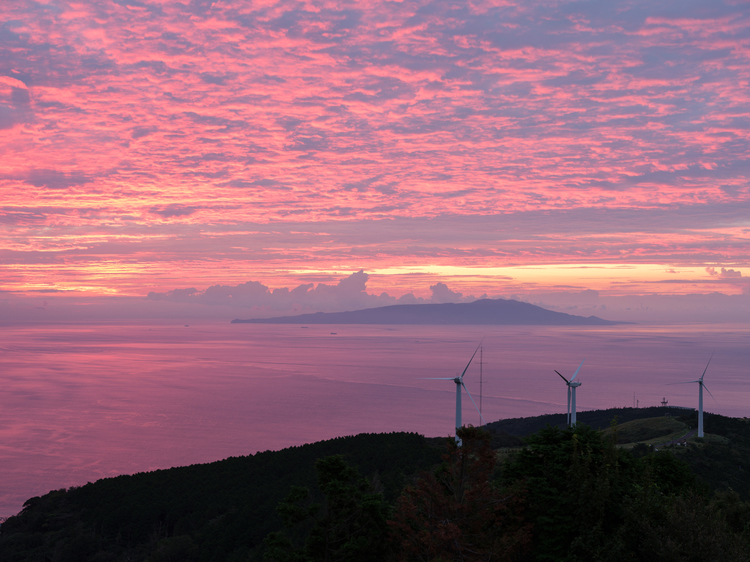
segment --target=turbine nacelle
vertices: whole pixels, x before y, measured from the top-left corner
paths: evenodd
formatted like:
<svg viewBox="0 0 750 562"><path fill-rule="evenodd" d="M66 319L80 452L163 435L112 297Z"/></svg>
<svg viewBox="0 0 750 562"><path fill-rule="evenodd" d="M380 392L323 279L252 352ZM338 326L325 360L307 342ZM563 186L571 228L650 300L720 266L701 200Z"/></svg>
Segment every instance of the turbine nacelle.
<svg viewBox="0 0 750 562"><path fill-rule="evenodd" d="M486 423L473 398L464 383L463 379L474 357L481 346L481 341L477 348L467 364L461 375L451 378L428 378L428 380L452 380L456 385L456 430L460 429L462 426L462 396L461 391L462 387L466 391L474 406L477 410L483 423ZM457 433L455 438L458 445L461 446L461 441Z"/></svg>
<svg viewBox="0 0 750 562"><path fill-rule="evenodd" d="M704 437L703 424L703 388L707 391L712 398L716 401L705 384L703 380L714 353L712 353L702 375L699 379L692 381L686 381L678 383L670 383L673 384L687 384L698 383L699 387L699 396L698 419L698 426L697 433L698 437Z"/></svg>

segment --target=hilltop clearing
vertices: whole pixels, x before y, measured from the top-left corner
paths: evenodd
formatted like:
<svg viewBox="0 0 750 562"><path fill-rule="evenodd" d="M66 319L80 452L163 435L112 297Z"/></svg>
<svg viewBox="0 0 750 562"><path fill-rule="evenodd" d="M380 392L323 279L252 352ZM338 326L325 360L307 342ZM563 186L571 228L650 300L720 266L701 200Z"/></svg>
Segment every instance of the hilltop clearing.
<svg viewBox="0 0 750 562"><path fill-rule="evenodd" d="M652 443L661 443L670 441L681 437L689 432L689 428L687 424L674 418L665 416L651 418L632 420L604 430L605 435L617 434L617 444L632 444L640 442Z"/></svg>
<svg viewBox="0 0 750 562"><path fill-rule="evenodd" d="M621 424L634 420L669 416L673 418L680 418L693 412L684 408L668 407L651 407L647 408L614 408L599 410L577 411L577 421L594 429L603 430L609 428L614 421ZM538 416L518 418L510 418L489 423L486 427L493 431L503 432L511 435L522 436L537 432L549 425L553 427L564 428L566 424L566 414L546 414Z"/></svg>

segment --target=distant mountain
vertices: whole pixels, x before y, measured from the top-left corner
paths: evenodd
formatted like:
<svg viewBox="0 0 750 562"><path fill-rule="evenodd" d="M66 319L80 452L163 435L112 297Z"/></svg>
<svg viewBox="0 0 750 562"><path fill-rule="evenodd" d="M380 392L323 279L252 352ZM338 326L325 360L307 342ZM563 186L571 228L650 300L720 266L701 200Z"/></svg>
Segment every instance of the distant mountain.
<svg viewBox="0 0 750 562"><path fill-rule="evenodd" d="M611 325L625 323L605 320L595 316L583 317L552 311L533 305L514 300L502 299L482 299L469 303L396 305L344 312L326 313L321 312L301 315L251 319L234 319L231 323L325 324L378 324L479 325Z"/></svg>

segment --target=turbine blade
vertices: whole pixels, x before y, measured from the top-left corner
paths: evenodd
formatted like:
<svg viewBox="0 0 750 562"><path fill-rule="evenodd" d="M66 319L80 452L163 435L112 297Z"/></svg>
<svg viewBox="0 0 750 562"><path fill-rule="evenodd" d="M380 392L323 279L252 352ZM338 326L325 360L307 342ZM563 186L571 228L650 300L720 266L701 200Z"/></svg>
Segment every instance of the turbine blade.
<svg viewBox="0 0 750 562"><path fill-rule="evenodd" d="M701 382L702 381L704 376L705 376L706 372L711 360L714 353L713 351L712 353L701 377L700 378Z"/></svg>
<svg viewBox="0 0 750 562"><path fill-rule="evenodd" d="M585 360L585 358L581 363L573 376L570 380L572 382L576 377Z"/></svg>
<svg viewBox="0 0 750 562"><path fill-rule="evenodd" d="M464 389L467 393L480 416L482 420L482 422L486 425L487 422L484 419L482 415L473 398L464 383L462 382L461 384Z"/></svg>
<svg viewBox="0 0 750 562"><path fill-rule="evenodd" d="M695 380L693 381L685 381L673 383L668 383L665 385L671 386L669 385L684 384L699 383L703 381L699 380Z"/></svg>
<svg viewBox="0 0 750 562"><path fill-rule="evenodd" d="M451 381L455 380L455 377L451 377L449 378L420 378L420 380L451 380Z"/></svg>
<svg viewBox="0 0 750 562"><path fill-rule="evenodd" d="M462 380L471 363L473 359L480 347L483 340L482 340L471 357L466 367L460 377L461 381Z"/></svg>
<svg viewBox="0 0 750 562"><path fill-rule="evenodd" d="M715 396L714 398L710 391L704 383L703 386L703 387L709 394L716 403L718 406L718 401L716 401Z"/></svg>
<svg viewBox="0 0 750 562"><path fill-rule="evenodd" d="M565 384L569 384L569 383L568 379L567 379L556 370L553 370L567 383Z"/></svg>
<svg viewBox="0 0 750 562"><path fill-rule="evenodd" d="M566 423L570 423L570 419L571 401L571 388L572 387L568 386L567 393L567 419Z"/></svg>

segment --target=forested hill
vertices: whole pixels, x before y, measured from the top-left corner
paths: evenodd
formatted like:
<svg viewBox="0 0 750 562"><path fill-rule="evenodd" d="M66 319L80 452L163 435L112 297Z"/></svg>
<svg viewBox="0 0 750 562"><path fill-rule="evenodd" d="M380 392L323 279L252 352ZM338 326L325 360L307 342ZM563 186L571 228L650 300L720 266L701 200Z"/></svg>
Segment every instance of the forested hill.
<svg viewBox="0 0 750 562"><path fill-rule="evenodd" d="M437 560L600 560L606 551L610 560L698 560L747 561L750 557L750 428L748 420L705 414L706 439L691 439L687 445L665 445L696 425L696 412L672 408L623 408L579 413L580 426L574 430L555 428L565 420L563 415L504 420L488 425L488 430L463 429L464 447L457 450L452 439L424 437L411 433L364 434L204 464L105 479L76 488L54 491L27 501L22 512L0 526L0 561L94 562L145 561L224 562L260 560L298 562L333 559L362 562ZM615 416L620 425L603 432L587 427L609 428Z"/></svg>
<svg viewBox="0 0 750 562"><path fill-rule="evenodd" d="M188 537L191 545L200 545L201 559L219 562L246 561L249 554L258 548L267 534L282 525L275 508L288 494L292 486L315 487L315 460L338 454L368 477L377 477L387 498L392 502L411 476L438 463L442 452L422 436L412 433L386 434L363 434L323 441L273 452L269 451L210 463L104 479L80 487L54 491L28 500L22 513L0 526L0 561L59 560L78 562L89 560L145 560L155 549L155 538Z"/></svg>
<svg viewBox="0 0 750 562"><path fill-rule="evenodd" d="M452 325L612 325L622 323L602 319L595 316L583 317L548 310L531 304L509 299L481 299L470 303L455 303L396 305L344 312L328 313L322 312L292 316L243 320L235 319L232 323L336 324L386 324L399 325L403 324Z"/></svg>

